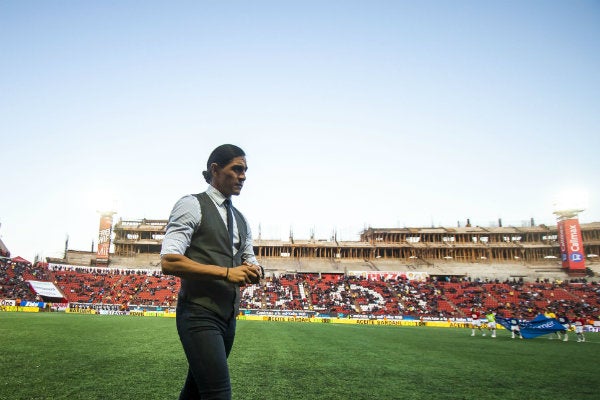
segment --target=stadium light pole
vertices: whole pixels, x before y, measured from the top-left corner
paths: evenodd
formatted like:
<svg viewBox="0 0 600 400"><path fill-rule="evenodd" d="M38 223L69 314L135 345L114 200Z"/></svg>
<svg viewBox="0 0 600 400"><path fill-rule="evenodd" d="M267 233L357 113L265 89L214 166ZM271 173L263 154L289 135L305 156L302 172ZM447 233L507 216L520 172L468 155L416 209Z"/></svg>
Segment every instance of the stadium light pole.
<svg viewBox="0 0 600 400"><path fill-rule="evenodd" d="M574 209L569 209L557 210L552 213L556 216L558 221L564 220L572 218L578 218L579 214L584 211L586 211L584 209L572 208Z"/></svg>

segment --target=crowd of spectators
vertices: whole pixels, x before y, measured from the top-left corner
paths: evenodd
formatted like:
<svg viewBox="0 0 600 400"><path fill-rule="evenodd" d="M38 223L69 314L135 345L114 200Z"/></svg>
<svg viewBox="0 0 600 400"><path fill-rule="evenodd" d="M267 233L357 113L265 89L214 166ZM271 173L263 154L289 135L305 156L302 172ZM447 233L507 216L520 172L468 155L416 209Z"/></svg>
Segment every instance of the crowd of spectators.
<svg viewBox="0 0 600 400"><path fill-rule="evenodd" d="M0 298L13 299L22 299L36 301L41 300L31 289L28 280L46 281L50 281L51 275L47 269L34 266L28 262L16 262L7 257L2 257L0 260Z"/></svg>
<svg viewBox="0 0 600 400"><path fill-rule="evenodd" d="M54 273L54 282L64 294L67 300L83 303L122 304L129 304L159 306L169 306L176 303L178 289L178 280L171 276L166 276L157 270L114 268L105 268L70 266L52 264L48 267Z"/></svg>
<svg viewBox="0 0 600 400"><path fill-rule="evenodd" d="M259 284L246 286L241 289L241 307L247 309L308 310L335 315L370 315L411 316L417 318L460 318L468 315L472 307L485 311L496 310L500 315L529 318L548 310L564 315L582 314L598 317L600 313L600 287L599 283L582 280L558 281L538 281L529 282L519 279L503 281L476 280L452 277L444 279L409 280L404 277L384 280L371 280L364 277L340 274L301 273L267 277ZM28 285L27 280L39 280L53 282L64 295L66 301L79 304L91 304L97 307L133 307L138 305L164 307L175 306L180 281L172 276L165 276L158 270L82 267L78 266L11 263L3 258L0 265L0 298L13 299L40 300Z"/></svg>

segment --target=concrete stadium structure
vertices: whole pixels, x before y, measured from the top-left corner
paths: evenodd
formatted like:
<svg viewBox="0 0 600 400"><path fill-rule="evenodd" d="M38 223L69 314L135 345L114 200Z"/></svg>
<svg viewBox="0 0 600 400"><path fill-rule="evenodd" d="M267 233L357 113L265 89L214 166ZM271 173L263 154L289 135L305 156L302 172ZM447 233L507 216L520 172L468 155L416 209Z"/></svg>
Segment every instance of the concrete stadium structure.
<svg viewBox="0 0 600 400"><path fill-rule="evenodd" d="M291 237L287 241L255 239L254 244L255 253L267 272L271 274L313 272L333 273L364 272L424 272L431 276L468 276L474 278L505 279L512 278L537 279L564 279L570 276L561 266L557 226L535 225L524 227L503 227L500 220L497 227L470 226L458 227L380 228L367 228L361 234L359 241L319 240L315 239L301 240ZM114 249L109 258L108 267L160 269L159 253L168 220L120 220L114 224L112 242ZM588 274L600 275L600 222L581 224L581 231ZM96 253L83 251L67 250L63 259L49 259L47 261L87 266L96 264Z"/></svg>

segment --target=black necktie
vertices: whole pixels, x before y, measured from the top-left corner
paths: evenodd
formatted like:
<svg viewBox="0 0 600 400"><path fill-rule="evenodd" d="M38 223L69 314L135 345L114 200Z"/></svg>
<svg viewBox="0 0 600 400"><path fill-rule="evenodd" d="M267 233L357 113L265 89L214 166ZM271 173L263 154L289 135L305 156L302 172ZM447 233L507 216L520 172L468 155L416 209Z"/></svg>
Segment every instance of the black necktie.
<svg viewBox="0 0 600 400"><path fill-rule="evenodd" d="M229 234L230 241L230 245L233 246L233 238L234 234L233 229L233 219L232 204L230 199L225 199L224 204L226 208L227 212L227 226Z"/></svg>

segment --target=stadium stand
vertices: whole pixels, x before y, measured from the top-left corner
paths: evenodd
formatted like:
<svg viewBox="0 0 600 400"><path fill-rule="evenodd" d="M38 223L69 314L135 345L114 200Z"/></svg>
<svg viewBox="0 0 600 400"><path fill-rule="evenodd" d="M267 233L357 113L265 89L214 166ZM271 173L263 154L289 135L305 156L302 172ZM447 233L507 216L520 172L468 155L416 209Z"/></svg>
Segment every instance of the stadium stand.
<svg viewBox="0 0 600 400"><path fill-rule="evenodd" d="M309 310L329 315L398 316L409 316L417 318L461 318L466 316L473 307L488 310L494 309L502 316L517 316L528 318L550 309L559 314L573 315L579 313L598 317L600 313L600 284L585 279L525 281L521 279L487 280L454 277L443 279L412 280L399 276L394 279L371 279L339 273L284 273L267 277L261 283L241 288L241 307L248 309L281 310ZM3 258L0 262L0 299L17 299L42 301L26 281L35 280L54 282L69 303L126 309L143 306L174 307L180 280L153 270L113 269L39 263L35 265L14 262Z"/></svg>

